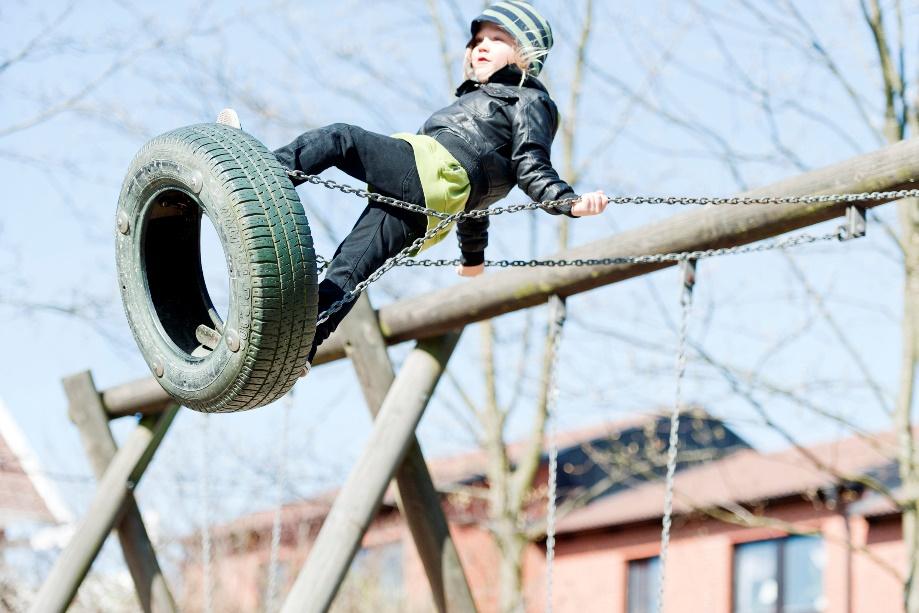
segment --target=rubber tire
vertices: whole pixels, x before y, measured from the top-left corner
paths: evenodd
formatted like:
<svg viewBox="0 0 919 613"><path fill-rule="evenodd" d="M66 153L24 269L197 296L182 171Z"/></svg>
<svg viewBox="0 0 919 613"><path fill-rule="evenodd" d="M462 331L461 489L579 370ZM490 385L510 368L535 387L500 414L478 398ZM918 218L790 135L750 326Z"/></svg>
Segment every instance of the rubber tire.
<svg viewBox="0 0 919 613"><path fill-rule="evenodd" d="M316 261L309 225L295 189L274 155L255 139L241 130L215 124L200 124L179 129L154 138L139 151L128 170L119 199L117 218L117 260L121 294L129 325L146 362L164 389L184 406L203 412L231 412L263 406L283 396L295 383L308 356L314 336L318 297ZM217 330L220 323L203 280L200 249L201 213L208 216L216 229L228 263L230 306L220 339L212 351L199 358L192 355L202 353L194 332L201 323Z"/></svg>

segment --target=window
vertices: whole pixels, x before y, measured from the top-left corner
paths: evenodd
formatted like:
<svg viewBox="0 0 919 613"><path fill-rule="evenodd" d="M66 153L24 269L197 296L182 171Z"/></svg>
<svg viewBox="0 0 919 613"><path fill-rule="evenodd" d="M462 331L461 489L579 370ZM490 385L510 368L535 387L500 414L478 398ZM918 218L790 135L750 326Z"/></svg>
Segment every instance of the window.
<svg viewBox="0 0 919 613"><path fill-rule="evenodd" d="M653 613L657 611L657 603L660 573L660 561L658 556L650 558L630 561L628 568L627 607L628 613Z"/></svg>
<svg viewBox="0 0 919 613"><path fill-rule="evenodd" d="M823 594L824 548L822 538L807 536L795 536L786 538L742 544L735 547L734 564L734 613L819 613L824 611L826 603Z"/></svg>

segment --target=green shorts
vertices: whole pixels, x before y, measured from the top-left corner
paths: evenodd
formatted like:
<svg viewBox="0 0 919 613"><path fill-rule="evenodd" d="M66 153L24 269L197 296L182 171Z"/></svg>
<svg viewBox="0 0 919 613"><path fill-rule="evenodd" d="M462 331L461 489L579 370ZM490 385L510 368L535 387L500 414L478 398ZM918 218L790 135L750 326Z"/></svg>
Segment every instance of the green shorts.
<svg viewBox="0 0 919 613"><path fill-rule="evenodd" d="M406 141L412 146L420 181L424 194L426 207L442 213L453 214L463 211L470 193L470 183L466 172L459 162L452 156L446 148L430 136L404 133L398 133L391 136ZM426 241L419 252L443 240L451 231L453 224L450 224ZM442 219L428 215L427 231L432 230Z"/></svg>

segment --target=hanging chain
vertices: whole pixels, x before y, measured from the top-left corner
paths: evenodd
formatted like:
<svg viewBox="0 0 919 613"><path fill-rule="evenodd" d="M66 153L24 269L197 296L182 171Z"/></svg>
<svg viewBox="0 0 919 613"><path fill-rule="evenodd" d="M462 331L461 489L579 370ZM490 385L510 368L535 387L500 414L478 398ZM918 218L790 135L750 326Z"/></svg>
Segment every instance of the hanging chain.
<svg viewBox="0 0 919 613"><path fill-rule="evenodd" d="M546 532L546 613L552 613L553 599L553 566L555 554L555 536L556 524L558 445L556 434L555 411L559 393L557 375L561 337L566 317L566 309L564 299L554 294L550 299L550 324L551 328L550 353L547 376L548 387L546 412L547 424L547 436L549 443Z"/></svg>
<svg viewBox="0 0 919 613"><path fill-rule="evenodd" d="M665 196L612 196L608 199L611 204L684 205L767 205L814 204L836 202L861 202L898 200L908 198L919 197L919 189L904 189L900 190L837 194L814 194L794 196L764 196L760 197L744 196L719 197ZM350 186L297 170L288 170L287 173L290 178L335 190L441 219L445 219L453 216L436 210L366 190ZM564 208L578 201L580 197L571 197L562 199L550 200L467 211L460 214L460 218L477 218L527 210L555 208Z"/></svg>
<svg viewBox="0 0 919 613"><path fill-rule="evenodd" d="M663 613L666 568L671 532L674 483L678 452L680 416L682 401L682 386L686 365L686 350L688 325L692 302L692 294L695 282L695 260L687 258L681 261L681 268L683 272L681 296L680 300L682 311L676 365L676 382L675 399L670 419L664 500L664 512L662 521L661 546L659 561L660 569L657 613Z"/></svg>
<svg viewBox="0 0 919 613"><path fill-rule="evenodd" d="M202 503L202 538L201 542L202 552L203 598L203 607L204 613L212 613L214 588L212 556L212 548L210 506L210 466L212 459L210 455L210 414L204 414L201 427L202 449L201 489Z"/></svg>
<svg viewBox="0 0 919 613"><path fill-rule="evenodd" d="M846 230L842 226L838 231L821 235L803 234L765 241L755 244L696 251L606 258L593 258L566 260L536 260L486 261L486 266L506 267L567 266L602 266L632 264L670 263L690 259L701 259L724 255L754 253L831 240L840 240L846 238ZM413 251L419 247L429 238L454 221L457 214L443 220L430 231L384 263L378 270L318 316L317 325L326 321L330 316L356 297L367 287L395 266L442 266L459 265L459 260L409 260Z"/></svg>
<svg viewBox="0 0 919 613"><path fill-rule="evenodd" d="M277 610L280 593L278 577L279 573L279 558L282 528L281 522L286 484L286 471L288 444L288 436L290 417L294 402L294 392L292 388L285 397L283 411L281 443L278 455L276 503L272 526L266 596L266 613L273 613Z"/></svg>
<svg viewBox="0 0 919 613"><path fill-rule="evenodd" d="M355 299L361 292L395 266L459 266L459 259L417 260L411 258L428 240L450 225L462 219L477 218L537 209L564 208L577 202L578 197L527 203L447 214L436 210L296 170L287 170L290 178L365 198L439 219L438 224L386 262L366 279L317 316L317 325L325 322L345 305ZM604 258L588 258L544 260L485 260L486 267L524 267L597 266L664 263L732 254L751 253L833 239L843 240L852 237L843 225L837 232L821 236L805 234L752 245L686 252ZM816 203L882 201L919 197L919 189L868 192L849 194L831 194L792 196L742 197L690 197L626 196L610 197L609 201L614 204L722 205L812 204ZM318 255L316 259L320 272L328 267L330 261Z"/></svg>
<svg viewBox="0 0 919 613"><path fill-rule="evenodd" d="M755 244L705 250L645 255L597 258L555 259L510 260L488 260L484 262L486 267L508 268L513 267L556 267L579 266L606 266L632 264L645 264L679 262L686 259L701 259L718 256L759 252L830 240L841 240L847 238L845 227L841 227L838 231L817 236L804 233L779 239L773 239ZM460 265L459 259L440 259L438 260L411 260L403 261L398 265L409 267L415 266L430 267Z"/></svg>

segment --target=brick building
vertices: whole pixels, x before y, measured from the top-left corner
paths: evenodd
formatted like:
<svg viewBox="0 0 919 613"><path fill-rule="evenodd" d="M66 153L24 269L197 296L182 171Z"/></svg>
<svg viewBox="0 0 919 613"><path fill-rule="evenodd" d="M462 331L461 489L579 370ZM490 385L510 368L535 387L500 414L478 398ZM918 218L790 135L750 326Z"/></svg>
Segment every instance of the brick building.
<svg viewBox="0 0 919 613"><path fill-rule="evenodd" d="M675 514L665 590L667 612L756 613L836 613L901 611L904 554L898 510L888 494L897 495L893 436L858 437L774 453L758 453L720 421L697 412L684 417L681 427L681 458L676 477ZM664 489L662 478L669 424L664 417L608 425L559 435L559 505L575 499L590 486L598 494L559 518L554 574L554 611L632 613L656 612L659 571L660 526ZM370 529L335 607L340 611L432 611L426 577L407 530L389 496ZM463 486L486 486L483 454L475 453L431 462L435 483L444 494L443 502L464 567L480 611L497 611L499 590L496 573L498 553L485 528L485 508ZM218 606L224 611L257 611L264 607L273 510L244 517L215 529ZM279 581L286 589L294 580L333 500L331 495L283 507ZM524 570L528 612L545 609L545 543L535 541L527 550ZM191 561L186 568L186 610L194 610L201 578L200 567ZM542 500L533 504L534 520L542 513ZM545 483L545 461L535 482ZM522 447L510 446L511 460Z"/></svg>

